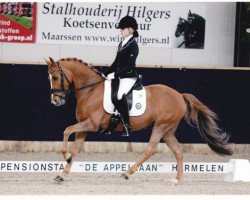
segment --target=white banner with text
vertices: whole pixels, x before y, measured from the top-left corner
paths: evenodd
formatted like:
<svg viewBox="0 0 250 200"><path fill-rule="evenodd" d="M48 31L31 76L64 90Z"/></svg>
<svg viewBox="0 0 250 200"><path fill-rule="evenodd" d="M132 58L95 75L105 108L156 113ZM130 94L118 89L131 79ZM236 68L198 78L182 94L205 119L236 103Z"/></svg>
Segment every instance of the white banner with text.
<svg viewBox="0 0 250 200"><path fill-rule="evenodd" d="M41 161L0 161L0 172L58 172L62 171L66 162ZM135 163L129 162L73 162L71 172L89 172L93 173L98 172L113 172L113 173L126 171L130 167ZM228 173L232 170L232 166L228 163L194 162L184 162L183 169L185 173ZM147 162L138 168L137 172L150 173L170 173L177 172L177 166L176 162L169 163L163 162Z"/></svg>
<svg viewBox="0 0 250 200"><path fill-rule="evenodd" d="M37 39L37 43L56 44L100 45L109 46L117 46L122 39L118 28L116 29L121 18L127 15L135 17L139 26L138 30L139 34L137 41L139 45L147 47L184 48L204 48L205 14L206 3L171 3L167 2L151 3L146 2L134 3L128 3L122 2L112 3L106 2L100 3L96 2L92 3L88 2L71 2L67 3L57 2L40 2L38 5Z"/></svg>

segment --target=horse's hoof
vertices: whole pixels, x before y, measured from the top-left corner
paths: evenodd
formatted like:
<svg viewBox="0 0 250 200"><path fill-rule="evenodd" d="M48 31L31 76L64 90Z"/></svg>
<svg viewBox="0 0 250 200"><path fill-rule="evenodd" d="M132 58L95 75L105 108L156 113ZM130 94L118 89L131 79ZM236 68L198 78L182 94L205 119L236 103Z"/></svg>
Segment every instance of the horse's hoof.
<svg viewBox="0 0 250 200"><path fill-rule="evenodd" d="M179 180L172 178L174 179L170 179L169 181L171 184L176 186L179 182Z"/></svg>
<svg viewBox="0 0 250 200"><path fill-rule="evenodd" d="M126 180L127 180L130 178L125 174L124 173L119 177Z"/></svg>
<svg viewBox="0 0 250 200"><path fill-rule="evenodd" d="M60 176L59 175L55 177L54 180L55 181L58 183L61 183L65 180Z"/></svg>

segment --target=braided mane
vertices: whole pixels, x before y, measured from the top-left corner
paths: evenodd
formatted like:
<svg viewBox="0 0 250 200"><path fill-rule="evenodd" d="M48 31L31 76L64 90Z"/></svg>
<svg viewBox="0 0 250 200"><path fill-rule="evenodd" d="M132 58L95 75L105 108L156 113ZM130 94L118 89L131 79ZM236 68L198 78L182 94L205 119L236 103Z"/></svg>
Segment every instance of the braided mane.
<svg viewBox="0 0 250 200"><path fill-rule="evenodd" d="M94 67L90 64L87 63L80 59L74 58L63 58L58 61L61 61L76 62L77 62L84 65L88 67L96 73L101 76L103 74L100 72Z"/></svg>

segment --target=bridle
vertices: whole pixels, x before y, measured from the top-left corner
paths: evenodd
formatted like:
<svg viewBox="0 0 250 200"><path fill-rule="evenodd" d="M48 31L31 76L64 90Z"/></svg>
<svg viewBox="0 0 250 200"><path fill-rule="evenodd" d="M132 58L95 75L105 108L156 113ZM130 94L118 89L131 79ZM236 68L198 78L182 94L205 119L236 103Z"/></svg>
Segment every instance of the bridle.
<svg viewBox="0 0 250 200"><path fill-rule="evenodd" d="M63 99L66 99L67 95L78 90L82 90L95 85L104 81L105 81L105 79L86 85L83 86L79 88L76 88L76 89L72 87L70 82L66 75L63 71L61 66L59 62L57 62L58 67L54 67L48 71L48 74L52 75L54 72L58 71L60 72L61 84L61 88L53 88L50 90L51 94L55 95ZM68 89L66 89L64 83L64 79L66 79L66 80L70 86ZM63 92L64 96L60 95L61 92L62 94Z"/></svg>

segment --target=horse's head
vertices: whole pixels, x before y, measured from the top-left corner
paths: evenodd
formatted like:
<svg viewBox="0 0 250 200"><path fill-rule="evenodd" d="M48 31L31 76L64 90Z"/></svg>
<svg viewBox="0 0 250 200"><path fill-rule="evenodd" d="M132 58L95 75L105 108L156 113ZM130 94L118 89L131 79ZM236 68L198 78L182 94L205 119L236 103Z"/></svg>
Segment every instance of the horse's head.
<svg viewBox="0 0 250 200"><path fill-rule="evenodd" d="M63 69L60 63L59 62L55 62L52 58L49 58L49 62L48 60L45 60L48 66L48 70L49 78L51 89L51 103L55 105L56 106L60 106L65 104L66 102L66 97L69 91L70 86L71 82L70 84L69 74L68 77L66 73Z"/></svg>
<svg viewBox="0 0 250 200"><path fill-rule="evenodd" d="M188 17L187 18L187 22L190 24L192 24L195 18L196 18L196 14L192 13L189 9Z"/></svg>
<svg viewBox="0 0 250 200"><path fill-rule="evenodd" d="M180 37L181 34L187 29L188 25L188 24L186 20L180 17L179 16L179 21L177 25L176 32L175 30L175 35L176 37Z"/></svg>

